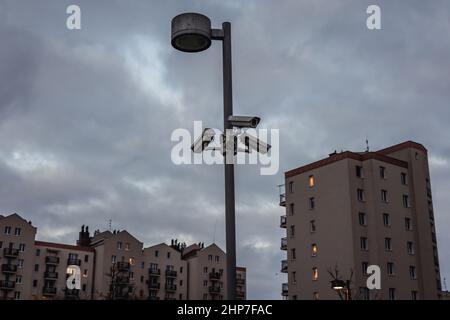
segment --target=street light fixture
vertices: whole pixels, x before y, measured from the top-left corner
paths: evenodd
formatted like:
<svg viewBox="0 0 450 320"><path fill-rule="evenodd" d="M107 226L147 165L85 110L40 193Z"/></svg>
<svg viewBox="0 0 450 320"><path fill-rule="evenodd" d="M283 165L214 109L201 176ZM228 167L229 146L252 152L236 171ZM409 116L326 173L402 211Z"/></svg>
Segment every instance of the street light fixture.
<svg viewBox="0 0 450 320"><path fill-rule="evenodd" d="M172 18L171 43L174 48L181 51L194 53L203 51L209 48L211 44L211 40L222 40L223 75L223 122L224 126L223 139L223 149L225 173L225 209L226 231L227 277L227 300L235 300L236 294L236 247L235 224L235 202L234 179L234 156L237 151L237 138L233 131L233 127L240 128L250 127L255 128L258 124L261 118L253 117L233 116L232 87L232 68L231 45L231 24L228 22L224 22L221 29L215 29L211 28L211 22L209 18L201 14L195 13L184 13ZM267 152L271 145L265 144L261 147L258 139L250 137L246 140L248 146L257 151L263 150ZM211 134L206 134L207 138L206 144L202 144L203 140L195 142L192 148L193 152L201 152L212 141Z"/></svg>
<svg viewBox="0 0 450 320"><path fill-rule="evenodd" d="M336 291L341 298L342 301L342 297L341 292L344 292L345 296L345 300L351 300L351 290L350 286L351 281L349 280L346 281L338 279L335 279L331 281L331 288Z"/></svg>

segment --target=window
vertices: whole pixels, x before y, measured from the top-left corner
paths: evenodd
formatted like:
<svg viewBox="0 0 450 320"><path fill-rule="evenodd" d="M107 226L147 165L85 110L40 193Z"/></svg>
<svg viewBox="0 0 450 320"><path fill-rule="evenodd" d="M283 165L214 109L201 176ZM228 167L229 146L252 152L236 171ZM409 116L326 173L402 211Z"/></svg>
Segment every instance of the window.
<svg viewBox="0 0 450 320"><path fill-rule="evenodd" d="M38 280L34 279L33 282L33 287L37 287L38 283Z"/></svg>
<svg viewBox="0 0 450 320"><path fill-rule="evenodd" d="M171 256L171 252L167 252L167 257L169 260Z"/></svg>
<svg viewBox="0 0 450 320"><path fill-rule="evenodd" d="M180 270L180 274L184 273L183 272L183 267L181 265Z"/></svg>
<svg viewBox="0 0 450 320"><path fill-rule="evenodd" d="M315 220L311 220L310 223L310 232L312 233L316 232L316 229Z"/></svg>
<svg viewBox="0 0 450 320"><path fill-rule="evenodd" d="M292 298L292 300L297 300L298 298L298 296L297 295L293 295Z"/></svg>
<svg viewBox="0 0 450 320"><path fill-rule="evenodd" d="M382 166L380 166L379 169L380 178L385 179L387 178L386 173L386 168Z"/></svg>
<svg viewBox="0 0 450 320"><path fill-rule="evenodd" d="M208 261L213 261L213 255L209 254L208 257Z"/></svg>
<svg viewBox="0 0 450 320"><path fill-rule="evenodd" d="M367 275L367 271L369 263L367 262L362 262L362 273L363 275Z"/></svg>
<svg viewBox="0 0 450 320"><path fill-rule="evenodd" d="M395 300L396 298L396 292L395 288L389 288L389 300Z"/></svg>
<svg viewBox="0 0 450 320"><path fill-rule="evenodd" d="M314 292L313 295L313 300L319 300L319 293L318 292Z"/></svg>
<svg viewBox="0 0 450 320"><path fill-rule="evenodd" d="M203 281L203 286L206 287L208 286L208 281L206 280Z"/></svg>
<svg viewBox="0 0 450 320"><path fill-rule="evenodd" d="M388 262L387 265L387 273L389 276L393 276L395 274L394 267L394 263L390 262Z"/></svg>
<svg viewBox="0 0 450 320"><path fill-rule="evenodd" d="M367 224L367 218L365 213L361 212L360 211L358 215L359 219L359 224L363 226L366 226Z"/></svg>
<svg viewBox="0 0 450 320"><path fill-rule="evenodd" d="M155 257L158 257L159 255L159 251L157 250L155 250Z"/></svg>
<svg viewBox="0 0 450 320"><path fill-rule="evenodd" d="M413 242L409 241L407 243L407 250L408 254L413 255L415 254Z"/></svg>
<svg viewBox="0 0 450 320"><path fill-rule="evenodd" d="M117 259L115 255L112 255L111 260L112 263L116 263L116 262Z"/></svg>
<svg viewBox="0 0 450 320"><path fill-rule="evenodd" d="M310 198L309 199L309 209L312 210L315 208L315 199L316 198L312 197Z"/></svg>
<svg viewBox="0 0 450 320"><path fill-rule="evenodd" d="M385 251L392 251L392 239L390 238L385 238Z"/></svg>
<svg viewBox="0 0 450 320"><path fill-rule="evenodd" d="M20 252L24 252L25 250L25 244L21 243L19 246L19 250Z"/></svg>
<svg viewBox="0 0 450 320"><path fill-rule="evenodd" d="M203 300L207 300L208 299L208 295L209 294L205 293L203 295Z"/></svg>
<svg viewBox="0 0 450 320"><path fill-rule="evenodd" d="M120 250L122 249L122 242L117 242L117 249Z"/></svg>
<svg viewBox="0 0 450 320"><path fill-rule="evenodd" d="M35 272L38 272L39 270L39 264L35 264L34 269Z"/></svg>
<svg viewBox="0 0 450 320"><path fill-rule="evenodd" d="M20 275L16 275L16 282L15 280L16 284L21 284L22 282L22 276Z"/></svg>
<svg viewBox="0 0 450 320"><path fill-rule="evenodd" d="M414 280L415 279L417 279L416 271L416 267L414 266L410 266L409 269L410 278Z"/></svg>
<svg viewBox="0 0 450 320"><path fill-rule="evenodd" d="M292 217L295 213L294 207L294 203L291 203L289 206L290 209L289 212Z"/></svg>
<svg viewBox="0 0 450 320"><path fill-rule="evenodd" d="M86 269L84 269L83 273L83 277L86 277L84 278L88 277L88 270Z"/></svg>
<svg viewBox="0 0 450 320"><path fill-rule="evenodd" d="M14 298L15 300L19 300L21 297L21 292L20 291L16 291L14 294Z"/></svg>
<svg viewBox="0 0 450 320"><path fill-rule="evenodd" d="M21 234L21 228L15 228L14 236L15 235L16 236L20 236Z"/></svg>
<svg viewBox="0 0 450 320"><path fill-rule="evenodd" d="M129 275L130 279L134 279L134 272L130 272Z"/></svg>
<svg viewBox="0 0 450 320"><path fill-rule="evenodd" d="M388 203L388 194L387 190L381 190L381 199L383 203Z"/></svg>
<svg viewBox="0 0 450 320"><path fill-rule="evenodd" d="M18 259L17 267L19 268L23 268L24 264L24 260L22 259Z"/></svg>
<svg viewBox="0 0 450 320"><path fill-rule="evenodd" d="M290 183L289 181L288 187L289 193L293 193L294 191L293 186L294 188L294 183L292 180Z"/></svg>
<svg viewBox="0 0 450 320"><path fill-rule="evenodd" d="M291 251L291 260L295 260L296 258L296 252L295 248L292 248Z"/></svg>
<svg viewBox="0 0 450 320"><path fill-rule="evenodd" d="M363 168L362 166L356 166L356 175L358 178L362 178L364 177Z"/></svg>
<svg viewBox="0 0 450 320"><path fill-rule="evenodd" d="M0 242L0 248L4 247L3 246L3 242L1 240Z"/></svg>
<svg viewBox="0 0 450 320"><path fill-rule="evenodd" d="M370 300L370 292L368 288L366 287L360 287L360 294L362 299L365 300Z"/></svg>
<svg viewBox="0 0 450 320"><path fill-rule="evenodd" d="M295 237L295 225L291 225L290 228L290 237L293 238Z"/></svg>
<svg viewBox="0 0 450 320"><path fill-rule="evenodd" d="M386 227L390 227L391 225L390 219L390 215L388 213L384 213L383 216L383 225Z"/></svg>
<svg viewBox="0 0 450 320"><path fill-rule="evenodd" d="M181 286L183 285L183 281L181 279L179 282L180 287Z"/></svg>
<svg viewBox="0 0 450 320"><path fill-rule="evenodd" d="M314 187L315 183L314 177L315 176L311 175L309 177L309 186L310 188Z"/></svg>
<svg viewBox="0 0 450 320"><path fill-rule="evenodd" d="M405 228L407 231L411 231L412 229L411 219L406 217L405 220Z"/></svg>
<svg viewBox="0 0 450 320"><path fill-rule="evenodd" d="M361 250L366 251L368 250L368 239L365 237L361 237L360 240L360 244Z"/></svg>
<svg viewBox="0 0 450 320"><path fill-rule="evenodd" d="M126 243L125 246L125 250L128 251L130 250L130 243Z"/></svg>
<svg viewBox="0 0 450 320"><path fill-rule="evenodd" d="M36 256L40 256L40 249L36 249Z"/></svg>
<svg viewBox="0 0 450 320"><path fill-rule="evenodd" d="M315 243L311 245L311 256L313 257L317 256L318 252L318 248L317 243L316 245Z"/></svg>
<svg viewBox="0 0 450 320"><path fill-rule="evenodd" d="M312 279L313 281L317 281L318 279L318 269L317 267L313 267L312 270Z"/></svg>
<svg viewBox="0 0 450 320"><path fill-rule="evenodd" d="M362 189L357 189L357 197L358 201L362 201L361 202L365 201L365 197L364 190Z"/></svg>
<svg viewBox="0 0 450 320"><path fill-rule="evenodd" d="M87 255L85 255L84 260L84 262L88 262L89 258L89 256Z"/></svg>
<svg viewBox="0 0 450 320"><path fill-rule="evenodd" d="M215 256L215 262L219 262L220 258L219 256Z"/></svg>
<svg viewBox="0 0 450 320"><path fill-rule="evenodd" d="M203 271L204 273L208 273L208 267L204 267Z"/></svg>
<svg viewBox="0 0 450 320"><path fill-rule="evenodd" d="M406 208L410 208L410 200L408 195L403 195L403 206Z"/></svg>
<svg viewBox="0 0 450 320"><path fill-rule="evenodd" d="M417 300L418 292L416 291L411 291L411 300Z"/></svg>
<svg viewBox="0 0 450 320"><path fill-rule="evenodd" d="M408 183L407 178L407 174L405 173L401 173L401 184L403 185L407 185Z"/></svg>
<svg viewBox="0 0 450 320"><path fill-rule="evenodd" d="M294 284L296 284L296 272L292 272L291 275L292 281L290 281Z"/></svg>
<svg viewBox="0 0 450 320"><path fill-rule="evenodd" d="M6 235L10 235L11 233L11 227L9 226L5 226L4 232Z"/></svg>
<svg viewBox="0 0 450 320"><path fill-rule="evenodd" d="M86 292L87 288L87 286L88 285L84 284L82 286L82 291L85 292Z"/></svg>

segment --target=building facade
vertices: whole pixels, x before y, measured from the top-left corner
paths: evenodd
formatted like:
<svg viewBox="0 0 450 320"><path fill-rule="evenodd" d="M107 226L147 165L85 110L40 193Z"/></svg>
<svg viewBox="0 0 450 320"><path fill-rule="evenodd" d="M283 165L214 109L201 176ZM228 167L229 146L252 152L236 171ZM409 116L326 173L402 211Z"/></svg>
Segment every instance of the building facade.
<svg viewBox="0 0 450 320"><path fill-rule="evenodd" d="M126 231L95 231L91 237L88 227L82 226L76 245L36 241L37 228L17 214L6 216L0 215L0 299L30 300L35 299L131 299L170 300L202 299L209 300L223 299L226 295L226 255L215 243L205 248L203 242L189 246L174 239L170 245L163 243L143 248L143 243ZM246 268L238 268L237 280L238 298L246 299ZM77 280L79 285L74 285Z"/></svg>
<svg viewBox="0 0 450 320"><path fill-rule="evenodd" d="M286 214L280 217L280 226L286 230L286 236L281 241L281 249L286 251L287 257L281 263L281 271L288 273L288 283L282 284L282 296L289 299L339 299L338 291L331 289L331 280L349 281L349 298L357 299L440 299L441 285L427 151L422 145L410 141L375 152L344 152L330 154L328 158L285 172L285 192L280 195L280 205L286 208ZM381 268L381 290L369 290L366 285L368 276L367 267L375 264Z"/></svg>

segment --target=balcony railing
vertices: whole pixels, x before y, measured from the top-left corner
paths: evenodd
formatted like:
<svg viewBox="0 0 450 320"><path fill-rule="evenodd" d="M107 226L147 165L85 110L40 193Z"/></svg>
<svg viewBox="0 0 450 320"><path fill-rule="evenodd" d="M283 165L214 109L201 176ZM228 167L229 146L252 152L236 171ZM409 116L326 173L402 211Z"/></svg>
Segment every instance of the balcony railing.
<svg viewBox="0 0 450 320"><path fill-rule="evenodd" d="M244 285L245 283L245 279L241 278L237 278L236 280L236 284L240 285Z"/></svg>
<svg viewBox="0 0 450 320"><path fill-rule="evenodd" d="M18 257L19 253L19 251L18 249L10 248L4 248L3 254L5 257L14 258Z"/></svg>
<svg viewBox="0 0 450 320"><path fill-rule="evenodd" d="M17 265L9 264L3 264L1 268L2 272L5 273L16 273L17 271Z"/></svg>
<svg viewBox="0 0 450 320"><path fill-rule="evenodd" d="M286 195L287 194L283 193L279 195L280 201L279 200L279 205L285 207L286 205Z"/></svg>
<svg viewBox="0 0 450 320"><path fill-rule="evenodd" d="M280 227L282 228L286 228L287 222L287 220L286 215L282 215L281 217L280 215Z"/></svg>
<svg viewBox="0 0 450 320"><path fill-rule="evenodd" d="M56 272L46 272L45 271L44 276L45 279L54 280L58 278L58 273Z"/></svg>
<svg viewBox="0 0 450 320"><path fill-rule="evenodd" d="M159 276L160 274L160 269L154 269L150 268L149 271L149 275L152 276Z"/></svg>
<svg viewBox="0 0 450 320"><path fill-rule="evenodd" d="M81 260L79 259L74 259L70 258L67 260L67 264L69 265L73 265L80 266L81 264Z"/></svg>
<svg viewBox="0 0 450 320"><path fill-rule="evenodd" d="M117 262L117 269L120 271L128 271L130 268L130 263L128 262Z"/></svg>
<svg viewBox="0 0 450 320"><path fill-rule="evenodd" d="M287 237L283 237L285 238L281 238L281 244L280 249L283 250L287 250Z"/></svg>
<svg viewBox="0 0 450 320"><path fill-rule="evenodd" d="M287 296L288 294L288 285L287 283L283 283L282 286L282 294L283 296Z"/></svg>
<svg viewBox="0 0 450 320"><path fill-rule="evenodd" d="M79 294L80 290L78 289L66 289L65 292L65 296L68 298L78 298L79 296Z"/></svg>
<svg viewBox="0 0 450 320"><path fill-rule="evenodd" d="M148 288L151 289L157 290L160 289L160 283L149 282L148 284Z"/></svg>
<svg viewBox="0 0 450 320"><path fill-rule="evenodd" d="M165 272L165 276L168 277L173 278L177 277L177 271L171 270L166 270Z"/></svg>
<svg viewBox="0 0 450 320"><path fill-rule="evenodd" d="M160 297L156 296L150 296L149 295L148 300L160 300Z"/></svg>
<svg viewBox="0 0 450 320"><path fill-rule="evenodd" d="M245 296L245 292L243 291L236 291L236 297L240 299L243 299Z"/></svg>
<svg viewBox="0 0 450 320"><path fill-rule="evenodd" d="M177 285L173 284L166 284L165 287L166 291L176 291L177 289Z"/></svg>
<svg viewBox="0 0 450 320"><path fill-rule="evenodd" d="M281 272L286 273L287 273L288 269L288 261L286 260L282 260L281 263Z"/></svg>
<svg viewBox="0 0 450 320"><path fill-rule="evenodd" d="M60 258L55 256L47 256L45 260L46 264L59 264L60 260Z"/></svg>
<svg viewBox="0 0 450 320"><path fill-rule="evenodd" d="M210 286L209 288L209 292L212 294L219 294L221 290L222 289L218 286Z"/></svg>
<svg viewBox="0 0 450 320"><path fill-rule="evenodd" d="M214 280L220 280L221 278L221 273L219 272L213 272L209 273L209 279Z"/></svg>
<svg viewBox="0 0 450 320"><path fill-rule="evenodd" d="M13 290L15 287L15 282L6 280L0 280L0 289L5 290Z"/></svg>
<svg viewBox="0 0 450 320"><path fill-rule="evenodd" d="M57 291L57 288L55 287L44 287L43 290L43 295L47 295L45 296L51 295L55 295Z"/></svg>
<svg viewBox="0 0 450 320"><path fill-rule="evenodd" d="M130 278L127 276L118 276L116 279L118 284L129 284L130 282Z"/></svg>

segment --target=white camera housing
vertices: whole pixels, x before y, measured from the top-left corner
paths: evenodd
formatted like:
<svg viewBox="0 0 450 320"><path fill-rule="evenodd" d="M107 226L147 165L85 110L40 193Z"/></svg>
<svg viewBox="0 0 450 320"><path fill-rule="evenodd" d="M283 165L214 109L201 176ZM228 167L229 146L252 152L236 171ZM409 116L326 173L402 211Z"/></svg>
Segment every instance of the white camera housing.
<svg viewBox="0 0 450 320"><path fill-rule="evenodd" d="M244 144L246 148L246 152L250 152L250 150L253 150L259 152L266 155L271 147L271 145L262 141L261 140L246 133L243 134L239 136L240 141Z"/></svg>
<svg viewBox="0 0 450 320"><path fill-rule="evenodd" d="M199 153L203 152L214 139L215 135L216 134L214 130L210 128L205 128L202 133L194 142L191 147L191 150L195 153Z"/></svg>

